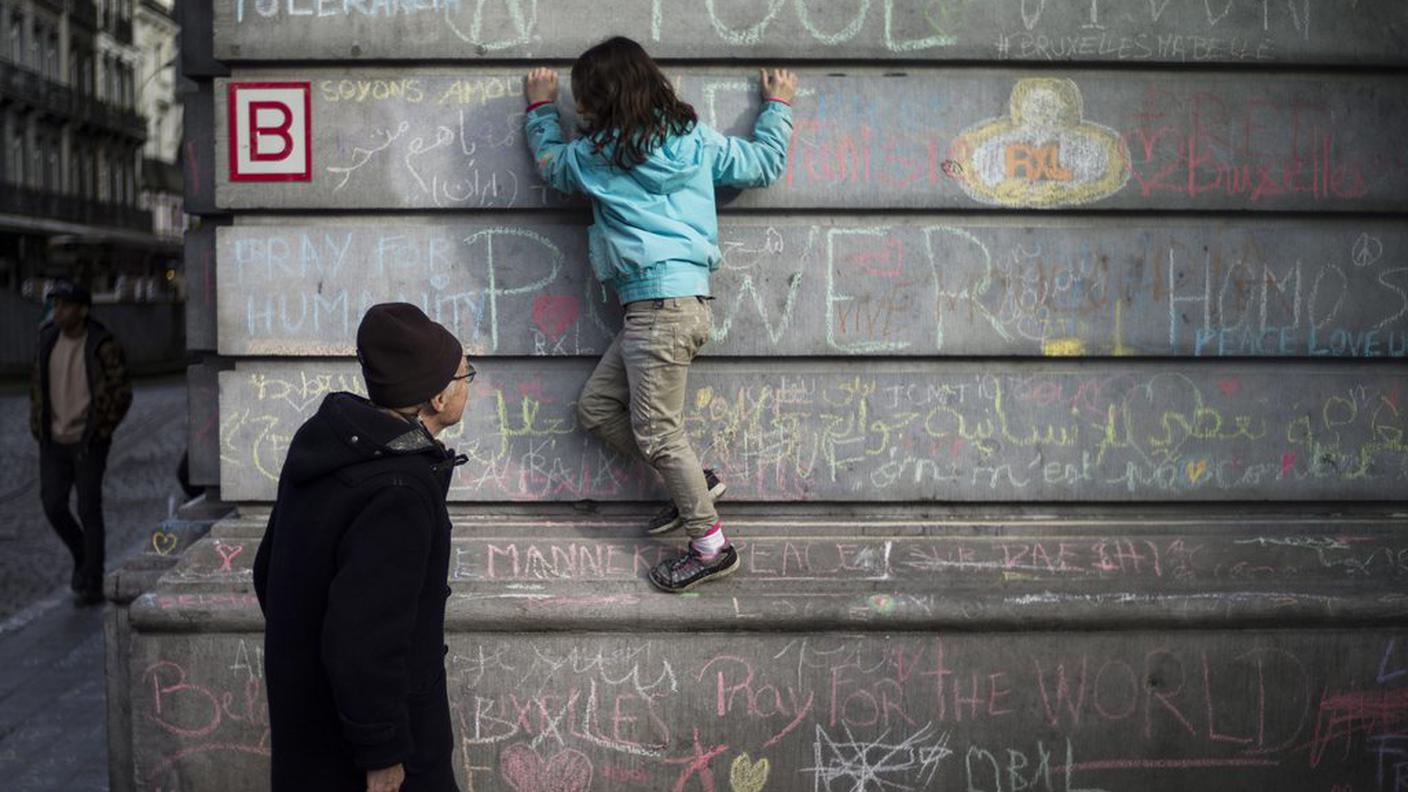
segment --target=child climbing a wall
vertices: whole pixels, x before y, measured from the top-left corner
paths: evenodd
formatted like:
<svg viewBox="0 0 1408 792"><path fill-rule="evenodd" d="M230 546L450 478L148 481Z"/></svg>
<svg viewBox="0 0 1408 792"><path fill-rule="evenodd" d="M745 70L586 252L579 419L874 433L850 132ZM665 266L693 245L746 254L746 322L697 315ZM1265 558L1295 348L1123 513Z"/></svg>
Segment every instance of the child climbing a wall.
<svg viewBox="0 0 1408 792"><path fill-rule="evenodd" d="M791 107L798 76L784 69L760 72L763 105L750 140L725 136L703 124L640 45L628 38L614 37L585 51L572 66L571 83L581 134L569 143L563 138L557 106L557 73L544 67L530 70L525 81L527 139L541 177L561 193L584 193L592 199L593 223L588 229L589 260L596 277L615 292L624 310L624 324L586 383L578 401L578 421L626 459L638 456L660 475L672 501L648 526L649 533L662 534L683 527L691 539L686 552L651 569L651 582L666 592L681 592L734 571L740 562L719 521L713 502L726 488L714 471L703 469L689 442L683 423L688 367L710 336L711 319L709 274L720 265L714 186L757 187L771 185L783 171L792 130Z"/></svg>

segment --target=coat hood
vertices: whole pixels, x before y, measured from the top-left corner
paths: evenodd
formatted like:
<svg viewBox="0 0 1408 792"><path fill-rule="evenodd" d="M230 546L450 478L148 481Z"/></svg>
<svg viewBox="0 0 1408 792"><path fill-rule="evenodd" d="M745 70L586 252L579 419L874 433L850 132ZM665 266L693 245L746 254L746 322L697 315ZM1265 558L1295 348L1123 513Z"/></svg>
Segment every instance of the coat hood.
<svg viewBox="0 0 1408 792"><path fill-rule="evenodd" d="M647 191L656 194L670 194L683 188L705 164L705 148L698 134L687 134L669 137L651 152L645 161L631 168L628 174Z"/></svg>
<svg viewBox="0 0 1408 792"><path fill-rule="evenodd" d="M301 483L337 472L347 467L387 457L426 454L437 464L451 456L422 426L388 415L365 398L346 392L336 392L325 397L316 414L305 422L292 439L282 473L292 483Z"/></svg>

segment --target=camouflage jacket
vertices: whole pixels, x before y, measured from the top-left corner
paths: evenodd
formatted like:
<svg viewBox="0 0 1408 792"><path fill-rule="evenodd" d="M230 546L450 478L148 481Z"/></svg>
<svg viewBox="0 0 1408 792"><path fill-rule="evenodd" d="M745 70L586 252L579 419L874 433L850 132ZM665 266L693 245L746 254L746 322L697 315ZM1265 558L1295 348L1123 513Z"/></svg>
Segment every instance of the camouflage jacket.
<svg viewBox="0 0 1408 792"><path fill-rule="evenodd" d="M90 394L88 417L82 442L85 446L96 442L109 443L115 431L129 409L133 397L131 384L126 369L125 354L119 342L102 324L89 318L84 354ZM40 328L38 347L31 375L31 396L30 427L34 438L43 445L51 439L52 421L49 393L49 361L60 331L50 322Z"/></svg>

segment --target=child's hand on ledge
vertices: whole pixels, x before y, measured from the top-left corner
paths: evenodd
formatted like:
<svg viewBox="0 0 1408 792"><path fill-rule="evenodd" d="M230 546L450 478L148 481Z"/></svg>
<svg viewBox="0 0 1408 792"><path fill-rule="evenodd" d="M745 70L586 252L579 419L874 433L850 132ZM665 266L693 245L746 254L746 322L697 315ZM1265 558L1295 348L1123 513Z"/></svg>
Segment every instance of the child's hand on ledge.
<svg viewBox="0 0 1408 792"><path fill-rule="evenodd" d="M558 92L558 76L556 70L540 67L529 71L525 78L525 88L524 92L527 105L556 101Z"/></svg>
<svg viewBox="0 0 1408 792"><path fill-rule="evenodd" d="M778 100L790 104L793 100L797 91L798 78L797 74L791 71L783 69L762 69L760 72L763 100Z"/></svg>

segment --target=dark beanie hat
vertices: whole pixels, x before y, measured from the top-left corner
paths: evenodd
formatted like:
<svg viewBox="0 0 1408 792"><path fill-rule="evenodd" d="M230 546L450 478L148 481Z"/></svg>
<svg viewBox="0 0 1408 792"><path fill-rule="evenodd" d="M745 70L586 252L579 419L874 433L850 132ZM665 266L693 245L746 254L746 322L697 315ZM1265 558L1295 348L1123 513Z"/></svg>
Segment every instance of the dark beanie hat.
<svg viewBox="0 0 1408 792"><path fill-rule="evenodd" d="M52 299L59 299L83 305L91 306L92 298L88 290L71 280L61 279L54 283L47 294Z"/></svg>
<svg viewBox="0 0 1408 792"><path fill-rule="evenodd" d="M441 325L431 320L417 306L407 303L381 303L371 307L362 319L357 332L357 352L370 399L379 406L396 408L420 405L445 389L457 372L463 349L457 338Z"/></svg>

